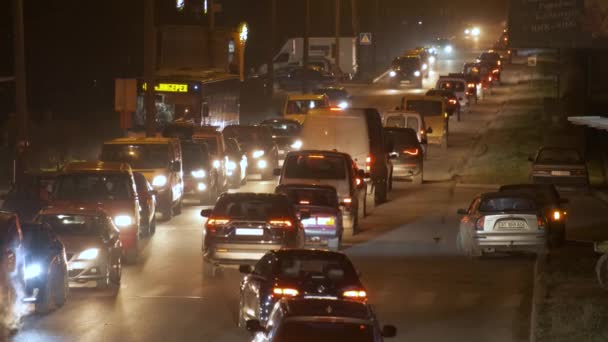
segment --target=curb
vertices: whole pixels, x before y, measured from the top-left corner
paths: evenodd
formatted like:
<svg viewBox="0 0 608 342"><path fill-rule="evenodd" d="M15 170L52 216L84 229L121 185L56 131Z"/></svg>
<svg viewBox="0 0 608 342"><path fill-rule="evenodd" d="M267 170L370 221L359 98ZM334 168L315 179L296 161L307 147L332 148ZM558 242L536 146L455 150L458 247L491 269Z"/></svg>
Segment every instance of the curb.
<svg viewBox="0 0 608 342"><path fill-rule="evenodd" d="M546 293L546 286L544 276L544 268L546 264L546 260L547 254L543 252L541 255L537 256L534 267L533 272L533 286L531 304L530 329L529 334L529 342L536 342L536 327L538 319L538 307L541 305Z"/></svg>

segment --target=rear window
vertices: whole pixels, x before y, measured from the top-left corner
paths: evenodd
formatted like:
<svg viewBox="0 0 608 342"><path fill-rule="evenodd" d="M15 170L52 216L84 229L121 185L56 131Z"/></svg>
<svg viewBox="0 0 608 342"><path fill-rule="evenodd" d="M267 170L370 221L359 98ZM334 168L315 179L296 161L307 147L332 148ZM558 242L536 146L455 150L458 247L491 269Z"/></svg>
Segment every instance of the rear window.
<svg viewBox="0 0 608 342"><path fill-rule="evenodd" d="M550 148L541 150L538 155L537 162L542 163L568 163L566 164L582 163L582 159L580 155L577 150L571 149L564 149Z"/></svg>
<svg viewBox="0 0 608 342"><path fill-rule="evenodd" d="M444 90L448 90L452 91L459 92L465 91L465 83L460 81L439 81L438 84L438 88ZM442 95L440 96L444 96L446 95Z"/></svg>
<svg viewBox="0 0 608 342"><path fill-rule="evenodd" d="M385 125L386 127L405 128L411 128L417 131L419 127L419 122L418 118L413 116L408 116L396 115L394 116L389 116L386 120Z"/></svg>
<svg viewBox="0 0 608 342"><path fill-rule="evenodd" d="M536 209L536 207L532 199L525 198L511 197L501 197L499 198L491 198L483 200L480 204L479 211L488 212L518 211L532 211Z"/></svg>
<svg viewBox="0 0 608 342"><path fill-rule="evenodd" d="M279 189L280 192L286 194L289 198L290 202L295 205L302 205L325 206L333 207L337 206L338 202L336 191L322 188L317 189L297 188L283 188L285 187Z"/></svg>
<svg viewBox="0 0 608 342"><path fill-rule="evenodd" d="M234 196L225 196L220 199L213 210L213 215L217 216L233 218L240 218L254 220L260 220L264 221L271 218L284 218L290 216L290 209L288 201L283 197L271 197L249 198Z"/></svg>
<svg viewBox="0 0 608 342"><path fill-rule="evenodd" d="M417 112L423 116L433 116L442 115L443 107L442 101L424 100L406 100L406 110Z"/></svg>
<svg viewBox="0 0 608 342"><path fill-rule="evenodd" d="M319 155L290 155L285 162L285 177L288 178L315 179L343 179L347 178L345 161L343 157L339 156Z"/></svg>
<svg viewBox="0 0 608 342"><path fill-rule="evenodd" d="M283 255L279 258L278 265L278 270L280 278L317 279L339 280L346 278L351 278L356 277L356 272L353 265L344 257L340 255L329 255L324 257L320 257L316 255Z"/></svg>
<svg viewBox="0 0 608 342"><path fill-rule="evenodd" d="M419 144L417 137L416 132L412 130L406 130L384 129L387 136L387 140L393 142L395 148L400 149L410 147L417 147Z"/></svg>
<svg viewBox="0 0 608 342"><path fill-rule="evenodd" d="M287 321L279 327L274 341L283 342L333 342L338 341L361 342L371 342L375 341L374 334L374 330L371 325L329 321Z"/></svg>
<svg viewBox="0 0 608 342"><path fill-rule="evenodd" d="M153 169L166 168L169 163L169 144L108 144L103 146L101 160L106 161L126 162L130 164L133 169Z"/></svg>

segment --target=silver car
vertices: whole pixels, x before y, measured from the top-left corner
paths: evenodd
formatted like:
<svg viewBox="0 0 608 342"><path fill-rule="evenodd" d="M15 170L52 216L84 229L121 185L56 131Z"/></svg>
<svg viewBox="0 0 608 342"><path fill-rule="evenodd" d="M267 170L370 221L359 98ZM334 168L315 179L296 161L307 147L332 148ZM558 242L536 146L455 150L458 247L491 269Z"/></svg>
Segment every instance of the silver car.
<svg viewBox="0 0 608 342"><path fill-rule="evenodd" d="M459 209L458 214L462 215L458 237L458 244L462 251L469 256L474 257L489 253L511 251L531 251L537 253L544 253L546 246L546 222L541 212L536 206L534 199L525 194L511 193L487 193L478 196L474 199L468 209Z"/></svg>

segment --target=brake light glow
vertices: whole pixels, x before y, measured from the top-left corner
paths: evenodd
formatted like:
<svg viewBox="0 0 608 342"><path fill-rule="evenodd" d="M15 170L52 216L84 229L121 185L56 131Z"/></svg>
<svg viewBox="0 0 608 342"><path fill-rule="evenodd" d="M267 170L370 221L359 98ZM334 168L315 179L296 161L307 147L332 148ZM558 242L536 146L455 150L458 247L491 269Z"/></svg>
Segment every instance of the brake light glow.
<svg viewBox="0 0 608 342"><path fill-rule="evenodd" d="M562 216L561 212L559 210L555 210L553 213L552 217L554 221L558 221L561 220Z"/></svg>
<svg viewBox="0 0 608 342"><path fill-rule="evenodd" d="M403 150L403 153L409 155L413 156L417 156L419 153L419 152L418 148L410 148L412 149L407 149Z"/></svg>
<svg viewBox="0 0 608 342"><path fill-rule="evenodd" d="M485 216L481 216L479 219L478 218L475 225L475 229L478 231L482 231L484 230L485 222Z"/></svg>
<svg viewBox="0 0 608 342"><path fill-rule="evenodd" d="M490 82L493 80L492 76L489 76L488 79Z"/></svg>
<svg viewBox="0 0 608 342"><path fill-rule="evenodd" d="M311 202L306 200L303 200L299 201L299 204L304 205L309 205L310 203Z"/></svg>
<svg viewBox="0 0 608 342"><path fill-rule="evenodd" d="M540 230L544 230L545 228L545 220L541 217L539 216L537 219L537 223L539 231Z"/></svg>
<svg viewBox="0 0 608 342"><path fill-rule="evenodd" d="M371 156L368 156L366 159L366 170L369 171L371 170L371 166L372 160Z"/></svg>
<svg viewBox="0 0 608 342"><path fill-rule="evenodd" d="M454 99L450 99L448 102L451 104L455 104L458 102Z"/></svg>
<svg viewBox="0 0 608 342"><path fill-rule="evenodd" d="M425 133L425 131L423 130L418 131L420 132L420 135L424 135Z"/></svg>
<svg viewBox="0 0 608 342"><path fill-rule="evenodd" d="M207 221L207 225L225 225L231 220L227 219L215 218L211 218Z"/></svg>
<svg viewBox="0 0 608 342"><path fill-rule="evenodd" d="M269 221L270 225L274 226L285 227L292 227L293 223L289 220L274 219Z"/></svg>
<svg viewBox="0 0 608 342"><path fill-rule="evenodd" d="M475 83L469 83L467 84L468 88L474 88L476 86Z"/></svg>
<svg viewBox="0 0 608 342"><path fill-rule="evenodd" d="M317 159L323 159L326 158L322 155L308 155L308 158Z"/></svg>
<svg viewBox="0 0 608 342"><path fill-rule="evenodd" d="M499 69L494 69L492 72L495 74L499 73Z"/></svg>
<svg viewBox="0 0 608 342"><path fill-rule="evenodd" d="M288 296L293 297L299 295L299 291L295 289L291 288L284 288L276 287L274 288L273 289L273 294L279 296Z"/></svg>
<svg viewBox="0 0 608 342"><path fill-rule="evenodd" d="M330 111L341 111L344 109L340 107L332 107L331 106Z"/></svg>
<svg viewBox="0 0 608 342"><path fill-rule="evenodd" d="M367 298L367 295L366 291L362 290L350 290L343 292L343 297L348 298L360 299L364 299Z"/></svg>

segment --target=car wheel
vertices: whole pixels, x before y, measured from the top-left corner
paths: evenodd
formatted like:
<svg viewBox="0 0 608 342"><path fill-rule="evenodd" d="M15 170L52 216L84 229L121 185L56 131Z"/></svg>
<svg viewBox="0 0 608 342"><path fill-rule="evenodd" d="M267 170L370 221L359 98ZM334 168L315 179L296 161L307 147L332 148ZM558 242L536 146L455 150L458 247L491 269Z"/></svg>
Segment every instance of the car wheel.
<svg viewBox="0 0 608 342"><path fill-rule="evenodd" d="M41 299L35 304L35 312L39 314L46 314L50 312L53 308L55 294L54 293L53 279L47 279L45 286L41 295Z"/></svg>
<svg viewBox="0 0 608 342"><path fill-rule="evenodd" d="M67 273L63 273L63 276L58 281L56 285L58 289L54 292L55 294L54 302L56 307L62 307L65 303L69 294L69 282L68 278Z"/></svg>
<svg viewBox="0 0 608 342"><path fill-rule="evenodd" d="M383 181L382 184L376 187L374 195L374 200L376 205L378 205L386 202L387 200L387 184Z"/></svg>
<svg viewBox="0 0 608 342"><path fill-rule="evenodd" d="M419 173L413 176L412 177L412 182L413 184L418 186L423 184L423 169L421 166Z"/></svg>
<svg viewBox="0 0 608 342"><path fill-rule="evenodd" d="M164 205L162 209L161 209L164 222L165 221L170 221L173 216L173 212L172 208L171 203L166 203L168 204Z"/></svg>
<svg viewBox="0 0 608 342"><path fill-rule="evenodd" d="M122 274L122 259L119 257L115 264L116 265L113 265L111 274L110 279L111 284L118 287L120 286Z"/></svg>
<svg viewBox="0 0 608 342"><path fill-rule="evenodd" d="M151 236L155 234L156 230L156 217L155 214L152 218L152 220L149 225L149 235Z"/></svg>
<svg viewBox="0 0 608 342"><path fill-rule="evenodd" d="M109 287L110 283L111 273L110 267L110 262L108 259L108 261L105 268L105 276L102 278L96 281L96 288L99 290L105 290Z"/></svg>
<svg viewBox="0 0 608 342"><path fill-rule="evenodd" d="M181 198L174 208L174 215L176 216L181 214L182 212L182 205L183 200Z"/></svg>
<svg viewBox="0 0 608 342"><path fill-rule="evenodd" d="M596 274L599 284L604 290L608 290L608 254L603 254L598 260L596 264Z"/></svg>

